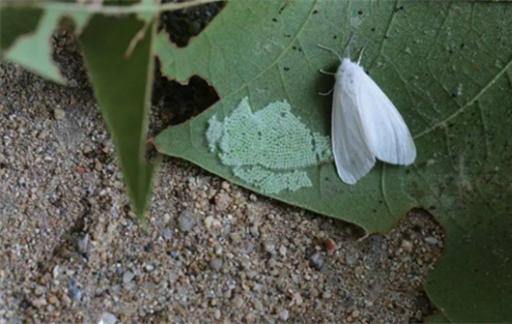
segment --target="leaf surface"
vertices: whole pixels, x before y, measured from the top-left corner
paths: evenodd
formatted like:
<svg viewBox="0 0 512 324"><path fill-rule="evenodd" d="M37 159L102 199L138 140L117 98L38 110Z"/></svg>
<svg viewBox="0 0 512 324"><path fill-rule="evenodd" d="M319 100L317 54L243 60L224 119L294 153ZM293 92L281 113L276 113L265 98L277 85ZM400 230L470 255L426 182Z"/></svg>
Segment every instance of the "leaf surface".
<svg viewBox="0 0 512 324"><path fill-rule="evenodd" d="M120 166L123 171L129 194L136 214L140 217L144 215L151 190L151 181L154 170L154 165L147 164L145 160L145 139L147 128L147 117L153 77L153 63L152 44L154 28L152 23L149 28L135 15L128 15L115 18L99 15L95 15L90 21L80 37L86 64L101 111L111 133L119 155ZM130 46L140 30L145 30L144 36L137 41L135 46Z"/></svg>
<svg viewBox="0 0 512 324"><path fill-rule="evenodd" d="M37 73L46 78L59 83L66 83L52 57L51 38L52 34L64 17L70 18L75 25L77 31L80 31L87 22L91 14L84 11L74 10L64 10L52 7L44 9L32 7L5 7L0 9L0 50L1 52L0 57L21 65L27 69Z"/></svg>
<svg viewBox="0 0 512 324"><path fill-rule="evenodd" d="M160 152L189 160L219 176L255 191L262 190L236 176L232 165L223 164L218 152L212 151L205 133L213 116L221 122L230 116L246 96L253 111L264 109L269 103L285 100L291 105L291 111L309 130L326 136L330 134L331 98L319 97L316 92L331 89L334 80L318 73L319 69L334 71L340 62L333 54L319 48L317 44L330 47L354 60L358 49L365 48L361 64L396 105L415 137L418 154L415 164L408 168L379 164L354 186L345 185L337 177L333 163L319 163L306 169L313 186L294 191L286 190L266 195L279 200L359 225L369 232L386 232L413 206L428 209L445 228L447 237L445 254L430 275L426 286L428 294L447 319L458 322L477 321L506 321L512 319L512 307L506 305L512 298L512 162L512 37L508 29L512 24L512 6L503 3L410 1L316 1L231 1L209 26L185 48L175 47L162 31L155 45L164 75L184 83L194 74L207 79L218 92L221 100L202 114L178 126L167 128L155 141Z"/></svg>

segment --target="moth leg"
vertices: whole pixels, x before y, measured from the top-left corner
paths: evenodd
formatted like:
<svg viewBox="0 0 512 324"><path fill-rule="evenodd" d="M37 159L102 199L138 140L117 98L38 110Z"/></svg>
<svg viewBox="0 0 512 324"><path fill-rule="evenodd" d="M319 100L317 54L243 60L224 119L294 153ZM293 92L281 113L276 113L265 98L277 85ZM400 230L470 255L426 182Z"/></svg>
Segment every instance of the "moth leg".
<svg viewBox="0 0 512 324"><path fill-rule="evenodd" d="M368 232L366 232L365 235L357 239L357 242L361 242L367 239L370 235L370 233Z"/></svg>
<svg viewBox="0 0 512 324"><path fill-rule="evenodd" d="M318 94L322 96L326 96L330 95L333 91L334 88L331 88L329 91L325 92L318 92Z"/></svg>
<svg viewBox="0 0 512 324"><path fill-rule="evenodd" d="M335 76L336 74L337 73L333 72L326 71L322 69L321 69L318 71L322 74L331 76Z"/></svg>
<svg viewBox="0 0 512 324"><path fill-rule="evenodd" d="M364 47L362 47L359 53L357 63L359 65L363 55L364 49Z"/></svg>

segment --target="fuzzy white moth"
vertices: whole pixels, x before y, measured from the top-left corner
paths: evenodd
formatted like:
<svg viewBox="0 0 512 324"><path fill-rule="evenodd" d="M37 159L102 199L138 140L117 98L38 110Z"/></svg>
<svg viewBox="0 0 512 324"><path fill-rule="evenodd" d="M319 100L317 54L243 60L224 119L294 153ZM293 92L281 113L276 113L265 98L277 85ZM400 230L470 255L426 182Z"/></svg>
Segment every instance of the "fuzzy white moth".
<svg viewBox="0 0 512 324"><path fill-rule="evenodd" d="M402 117L390 100L373 80L369 77L361 66L347 58L341 59L341 63L335 75L336 80L333 93L333 101L331 127L332 137L332 149L336 166L337 172L342 181L348 184L354 184L371 170L377 159L391 164L404 165L409 165L413 163L416 157L416 148L409 130Z"/></svg>

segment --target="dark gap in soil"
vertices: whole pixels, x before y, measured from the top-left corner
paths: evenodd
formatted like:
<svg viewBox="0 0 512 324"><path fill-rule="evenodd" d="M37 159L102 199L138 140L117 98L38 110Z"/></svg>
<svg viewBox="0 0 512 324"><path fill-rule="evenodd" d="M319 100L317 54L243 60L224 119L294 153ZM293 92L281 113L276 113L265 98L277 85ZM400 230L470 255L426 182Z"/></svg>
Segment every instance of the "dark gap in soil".
<svg viewBox="0 0 512 324"><path fill-rule="evenodd" d="M181 10L163 13L160 18L159 30L165 29L170 36L171 41L175 43L179 47L184 47L187 45L191 38L199 34L213 19L222 9L226 2L216 2L205 5L193 7ZM181 1L165 0L161 3L172 2L183 2Z"/></svg>

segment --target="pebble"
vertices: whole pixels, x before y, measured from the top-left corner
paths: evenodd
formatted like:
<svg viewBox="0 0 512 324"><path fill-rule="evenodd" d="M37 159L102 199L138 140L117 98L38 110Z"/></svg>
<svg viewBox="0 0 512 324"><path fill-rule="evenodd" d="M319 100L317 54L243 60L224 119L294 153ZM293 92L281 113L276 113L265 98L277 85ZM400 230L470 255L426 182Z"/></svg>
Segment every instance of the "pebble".
<svg viewBox="0 0 512 324"><path fill-rule="evenodd" d="M335 252L337 247L335 241L331 239L326 239L324 245L325 243L325 248L328 255L333 255Z"/></svg>
<svg viewBox="0 0 512 324"><path fill-rule="evenodd" d="M232 200L231 196L224 192L221 192L217 194L214 199L215 203L216 206L219 211L223 211L227 210L230 205L232 201Z"/></svg>
<svg viewBox="0 0 512 324"><path fill-rule="evenodd" d="M309 259L311 267L312 265L316 270L321 270L324 264L324 259L320 253L317 252L312 255L311 255Z"/></svg>
<svg viewBox="0 0 512 324"><path fill-rule="evenodd" d="M256 320L256 316L252 313L248 313L245 317L245 321L248 323L254 323Z"/></svg>
<svg viewBox="0 0 512 324"><path fill-rule="evenodd" d="M45 298L41 297L36 299L35 299L31 301L31 304L37 308L40 308L47 305L47 302Z"/></svg>
<svg viewBox="0 0 512 324"><path fill-rule="evenodd" d="M114 315L108 312L104 312L101 316L98 321L98 324L113 324L117 323L117 317Z"/></svg>
<svg viewBox="0 0 512 324"><path fill-rule="evenodd" d="M133 272L129 271L125 271L122 278L122 282L125 284L126 284L132 281L135 276L135 274Z"/></svg>
<svg viewBox="0 0 512 324"><path fill-rule="evenodd" d="M228 182L224 181L223 181L221 185L222 189L227 190L225 191L230 191L231 187L230 189L230 184Z"/></svg>
<svg viewBox="0 0 512 324"><path fill-rule="evenodd" d="M210 262L209 264L212 269L216 271L217 271L221 270L223 265L223 261L219 258L213 258Z"/></svg>
<svg viewBox="0 0 512 324"><path fill-rule="evenodd" d="M204 221L205 226L208 230L209 229L212 227L214 221L214 217L210 215L211 216L206 217Z"/></svg>
<svg viewBox="0 0 512 324"><path fill-rule="evenodd" d="M284 309L282 310L281 310L279 314L279 318L284 321L288 320L289 316L289 311L285 309Z"/></svg>
<svg viewBox="0 0 512 324"><path fill-rule="evenodd" d="M430 244L431 245L437 245L439 241L435 238L430 236L424 239L426 243Z"/></svg>
<svg viewBox="0 0 512 324"><path fill-rule="evenodd" d="M90 251L92 246L90 238L90 235L87 233L83 238L78 240L78 251L83 255L86 257L88 257Z"/></svg>
<svg viewBox="0 0 512 324"><path fill-rule="evenodd" d="M264 244L264 248L266 252L273 255L274 253L275 255L275 244L271 241L265 241Z"/></svg>
<svg viewBox="0 0 512 324"><path fill-rule="evenodd" d="M171 240L173 237L173 233L171 229L170 228L167 228L163 229L162 233L162 237L166 240Z"/></svg>
<svg viewBox="0 0 512 324"><path fill-rule="evenodd" d="M64 119L65 117L65 111L61 108L55 108L54 111L54 115L55 119L60 120Z"/></svg>
<svg viewBox="0 0 512 324"><path fill-rule="evenodd" d="M355 253L349 252L347 252L345 258L345 262L346 260L347 265L351 266L356 264L358 257Z"/></svg>
<svg viewBox="0 0 512 324"><path fill-rule="evenodd" d="M50 304L57 305L59 304L59 300L56 295L51 294L48 298L48 301Z"/></svg>
<svg viewBox="0 0 512 324"><path fill-rule="evenodd" d="M251 225L250 231L251 235L255 237L258 237L260 233L259 234L259 229L257 225L253 225L252 227Z"/></svg>
<svg viewBox="0 0 512 324"><path fill-rule="evenodd" d="M187 209L182 212L179 217L178 222L179 229L183 232L189 232L195 226L196 222L196 221L193 214L190 210Z"/></svg>
<svg viewBox="0 0 512 324"><path fill-rule="evenodd" d="M286 257L287 253L287 248L283 245L281 245L279 249L279 252L281 256Z"/></svg>
<svg viewBox="0 0 512 324"><path fill-rule="evenodd" d="M409 252L411 252L413 248L413 246L412 242L411 242L407 240L403 240L401 243L401 247L404 251Z"/></svg>
<svg viewBox="0 0 512 324"><path fill-rule="evenodd" d="M68 296L74 301L80 301L81 297L81 291L75 279L74 278L70 278L68 282Z"/></svg>
<svg viewBox="0 0 512 324"><path fill-rule="evenodd" d="M235 296L232 301L233 306L236 308L241 308L244 304L244 299L239 296Z"/></svg>
<svg viewBox="0 0 512 324"><path fill-rule="evenodd" d="M302 305L303 301L303 299L300 293L298 292L297 292L293 294L292 301L294 303L297 305Z"/></svg>
<svg viewBox="0 0 512 324"><path fill-rule="evenodd" d="M60 269L59 265L57 265L53 268L52 273L52 275L55 280L59 275L60 273Z"/></svg>

